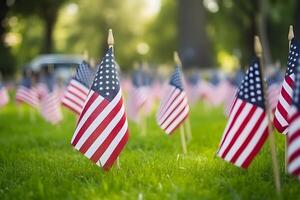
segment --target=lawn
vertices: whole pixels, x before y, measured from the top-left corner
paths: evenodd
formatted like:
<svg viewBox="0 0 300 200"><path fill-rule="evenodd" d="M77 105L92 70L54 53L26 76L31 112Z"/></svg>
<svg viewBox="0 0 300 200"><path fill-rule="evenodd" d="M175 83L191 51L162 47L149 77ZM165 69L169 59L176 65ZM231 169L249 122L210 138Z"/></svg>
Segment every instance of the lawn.
<svg viewBox="0 0 300 200"><path fill-rule="evenodd" d="M72 148L70 142L74 129L76 119L70 111L64 110L65 118L60 125L54 126L45 122L36 114L35 122L31 121L28 107L24 109L23 117L18 116L18 109L11 104L0 109L0 199L7 199L271 199L279 199L275 191L271 162L269 143L265 144L263 150L250 166L248 170L243 170L214 157L226 121L221 108L209 109L202 104L192 107L191 120L193 139L188 145L188 155L182 155L182 151L179 132L175 132L173 136L168 136L159 129L154 120L154 113L147 121L147 131L146 136L142 136L138 126L130 122L130 139L120 157L121 168L113 167L108 173L102 170ZM300 184L296 178L284 174L284 137L276 133L277 156L279 160L283 199L300 199Z"/></svg>

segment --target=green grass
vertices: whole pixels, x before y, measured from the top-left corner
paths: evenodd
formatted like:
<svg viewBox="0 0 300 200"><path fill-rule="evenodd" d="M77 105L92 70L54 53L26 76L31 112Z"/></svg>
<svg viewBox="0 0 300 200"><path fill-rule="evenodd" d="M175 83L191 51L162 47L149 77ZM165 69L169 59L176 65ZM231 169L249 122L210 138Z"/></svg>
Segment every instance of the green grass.
<svg viewBox="0 0 300 200"><path fill-rule="evenodd" d="M226 120L223 116L221 108L208 110L203 104L192 107L191 119L193 139L188 145L188 154L184 156L181 148L180 135L177 131L171 137L164 134L157 126L154 119L154 113L147 121L147 133L146 137L141 136L138 126L132 123L129 124L130 132L130 139L120 157L121 169L114 167L108 172L103 171L71 147L70 142L74 129L75 117L69 111L64 111L65 117L62 123L56 127L45 122L36 113L36 122L30 122L28 106L25 110L23 118L18 117L18 112L14 104L8 106L0 109L0 199L139 199L198 199L280 199L276 194L273 178L269 145L267 142L261 153L254 161L248 170L243 170L214 157ZM297 179L284 174L284 137L278 134L276 138L277 151L279 160L283 199L299 199L300 185Z"/></svg>

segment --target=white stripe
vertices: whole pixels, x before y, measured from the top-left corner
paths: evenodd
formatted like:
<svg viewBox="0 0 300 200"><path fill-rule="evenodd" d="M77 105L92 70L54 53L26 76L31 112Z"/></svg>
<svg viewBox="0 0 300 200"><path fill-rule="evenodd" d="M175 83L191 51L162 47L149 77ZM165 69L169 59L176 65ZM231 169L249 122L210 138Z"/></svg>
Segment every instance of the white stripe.
<svg viewBox="0 0 300 200"><path fill-rule="evenodd" d="M71 84L67 89L67 93L71 93L75 94L79 97L83 99L87 99L86 98L88 94L88 91L87 93L83 93L76 88L74 88Z"/></svg>
<svg viewBox="0 0 300 200"><path fill-rule="evenodd" d="M275 113L275 117L278 121L282 127L287 126L288 126L288 123L282 115L278 109L276 109Z"/></svg>
<svg viewBox="0 0 300 200"><path fill-rule="evenodd" d="M229 119L225 129L222 136L221 143L219 144L222 144L228 130L232 122L235 117L235 116L241 105L243 101L239 99L237 99L235 103L233 109L232 107L232 111L229 117ZM233 102L233 104L235 100L234 98Z"/></svg>
<svg viewBox="0 0 300 200"><path fill-rule="evenodd" d="M110 134L111 132L119 122L122 117L123 116L125 111L124 106L123 104L121 108L119 111L105 128L103 131L89 148L87 152L85 154L88 158L92 157L92 156L100 146ZM125 122L126 124L126 121Z"/></svg>
<svg viewBox="0 0 300 200"><path fill-rule="evenodd" d="M162 99L160 106L160 108L163 108L165 105L167 101L170 97L170 96L176 88L174 87L172 87L168 85L167 89L166 90L166 95L164 95L164 97Z"/></svg>
<svg viewBox="0 0 300 200"><path fill-rule="evenodd" d="M118 133L114 139L110 144L106 150L102 155L100 158L101 167L102 166L104 166L117 146L125 135L127 131L128 126L127 121L126 121L123 126L121 130Z"/></svg>
<svg viewBox="0 0 300 200"><path fill-rule="evenodd" d="M253 106L252 104L248 103L247 102L243 109L240 113L232 127L229 131L225 140L218 153L219 156L221 157L227 147L236 133L240 126L240 125L244 120Z"/></svg>
<svg viewBox="0 0 300 200"><path fill-rule="evenodd" d="M285 89L285 91L290 95L288 96L292 96L293 90L289 85L285 79L284 82L282 86L284 87L281 89Z"/></svg>
<svg viewBox="0 0 300 200"><path fill-rule="evenodd" d="M284 99L283 95L280 95L279 98L279 102L283 107L285 110L288 110L290 106L290 104Z"/></svg>
<svg viewBox="0 0 300 200"><path fill-rule="evenodd" d="M239 149L244 143L247 138L253 129L256 124L256 123L261 116L263 112L263 110L261 109L256 109L255 111L248 122L247 123L247 124L234 143L228 152L225 158L225 160L231 160L232 158Z"/></svg>
<svg viewBox="0 0 300 200"><path fill-rule="evenodd" d="M177 127L179 123L186 117L189 112L189 107L187 104L185 108L181 113L170 125L165 131L168 135L175 127L176 129L176 125Z"/></svg>
<svg viewBox="0 0 300 200"><path fill-rule="evenodd" d="M166 119L174 109L176 107L177 107L180 102L185 98L185 94L182 92L174 101L168 108L164 114L160 117L159 122L160 123L162 123L165 119L166 121Z"/></svg>
<svg viewBox="0 0 300 200"><path fill-rule="evenodd" d="M292 120L294 121L290 124L289 128L289 132L290 132L289 136L290 138L293 134L294 133L300 130L300 117L296 118L298 119Z"/></svg>
<svg viewBox="0 0 300 200"><path fill-rule="evenodd" d="M83 108L79 106L73 102L68 99L63 99L63 101L62 102L66 105L77 111L79 113L81 113L82 109Z"/></svg>
<svg viewBox="0 0 300 200"><path fill-rule="evenodd" d="M79 99L78 96L76 96L70 93L69 93L65 94L65 95L63 99L67 99L68 98L81 105L82 107L85 101L85 98L83 101L80 97Z"/></svg>
<svg viewBox="0 0 300 200"><path fill-rule="evenodd" d="M293 162L289 163L288 168L288 172L291 173L292 173L300 167L300 157L297 157Z"/></svg>
<svg viewBox="0 0 300 200"><path fill-rule="evenodd" d="M82 128L83 124L85 124L86 121L91 114L96 108L104 99L102 96L98 95L94 102L93 102L85 113L81 118L81 120L79 121L74 133L74 134L71 141L73 144L73 141L75 138L79 130ZM94 93L94 92L95 91L91 90L88 97L86 101L86 105L88 101Z"/></svg>
<svg viewBox="0 0 300 200"><path fill-rule="evenodd" d="M268 125L268 122L267 117L266 115L259 127L251 140L248 144L246 148L244 150L240 155L238 159L236 160L235 165L240 166L244 163L244 161L248 158L250 154L253 150L259 141L262 137L264 132L266 129Z"/></svg>
<svg viewBox="0 0 300 200"><path fill-rule="evenodd" d="M84 143L90 136L98 126L107 116L111 111L115 107L122 97L121 98L120 90L117 95L115 97L102 111L94 120L94 121L90 123L90 124L81 137L77 143L75 147L76 149L80 149L81 147Z"/></svg>
<svg viewBox="0 0 300 200"><path fill-rule="evenodd" d="M88 94L89 90L88 88L79 82L73 79L72 81L71 79L70 85L74 85L71 87L73 88L74 86L77 87L76 89L78 92L78 88L77 90L78 87L81 91L80 92L84 94Z"/></svg>
<svg viewBox="0 0 300 200"><path fill-rule="evenodd" d="M187 100L185 97L183 101L180 105L177 106L176 110L174 110L170 116L163 122L160 122L160 125L162 129L165 129L174 119L184 108L186 105L187 107Z"/></svg>
<svg viewBox="0 0 300 200"><path fill-rule="evenodd" d="M292 143L288 145L288 157L289 157L296 151L300 149L300 137L298 137L294 139Z"/></svg>
<svg viewBox="0 0 300 200"><path fill-rule="evenodd" d="M170 98L168 98L164 106L160 107L158 117L158 121L160 121L163 113L167 111L166 110L170 107L170 105L175 98L180 92L180 90L179 89L175 89L173 93L171 94Z"/></svg>

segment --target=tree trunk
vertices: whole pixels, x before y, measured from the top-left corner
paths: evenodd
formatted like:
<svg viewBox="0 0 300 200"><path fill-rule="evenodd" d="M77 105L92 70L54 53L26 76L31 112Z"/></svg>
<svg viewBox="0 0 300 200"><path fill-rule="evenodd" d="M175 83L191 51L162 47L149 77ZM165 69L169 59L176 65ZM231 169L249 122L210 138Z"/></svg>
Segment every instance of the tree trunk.
<svg viewBox="0 0 300 200"><path fill-rule="evenodd" d="M272 63L269 41L267 31L267 23L266 12L268 9L268 1L266 0L260 0L258 3L258 7L259 11L257 17L257 27L258 31L261 41L263 48L263 56L265 64L268 65Z"/></svg>
<svg viewBox="0 0 300 200"><path fill-rule="evenodd" d="M44 38L44 43L42 49L42 53L52 53L53 51L53 33L55 22L56 21L55 18L50 17L48 18L44 18L45 27Z"/></svg>
<svg viewBox="0 0 300 200"><path fill-rule="evenodd" d="M179 25L179 51L183 64L183 66L187 68L192 67L209 67L213 65L212 61L211 46L206 31L206 16L202 1L196 0L178 0Z"/></svg>

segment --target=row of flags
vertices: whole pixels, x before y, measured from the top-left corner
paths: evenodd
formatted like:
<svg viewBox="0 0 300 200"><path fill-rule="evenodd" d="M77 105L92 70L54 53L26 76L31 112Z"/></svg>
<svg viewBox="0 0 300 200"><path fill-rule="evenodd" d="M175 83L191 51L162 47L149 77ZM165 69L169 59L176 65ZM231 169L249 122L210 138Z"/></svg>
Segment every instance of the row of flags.
<svg viewBox="0 0 300 200"><path fill-rule="evenodd" d="M264 79L259 58L254 59L242 79L241 83L237 85L234 81L226 80L212 84L195 78L189 86L184 80L180 66L176 66L166 87L162 89L160 85L152 84L156 87L150 87L150 81L144 81L145 76L138 71L133 73L132 86L128 91L128 106L126 111L118 71L115 60L113 47L110 46L104 57L97 65L97 71L93 70L87 62L82 62L77 68L75 75L62 94L50 73L46 74L35 88L27 77L22 80L16 94L16 100L30 105L35 108L39 107L42 115L48 122L57 123L62 119L60 104L71 110L79 116L71 143L76 149L92 161L106 170L110 169L117 159L129 138L129 131L126 113L138 122L140 109L148 114L156 97L159 92L160 102L156 117L158 125L168 134L172 133L187 119L190 109L188 99L199 98L207 99L210 104L217 105L224 103L228 120L217 153L219 157L239 167L247 168L261 149L270 133L268 127L269 123L266 103L274 113L273 122L276 129L283 134L287 134L288 148L288 172L300 177L300 110L300 65L299 60L300 46L296 40L292 38L288 58L287 69L282 84L275 82L269 83L268 90L264 91ZM0 105L4 105L8 100L8 96L4 86L0 85Z"/></svg>

